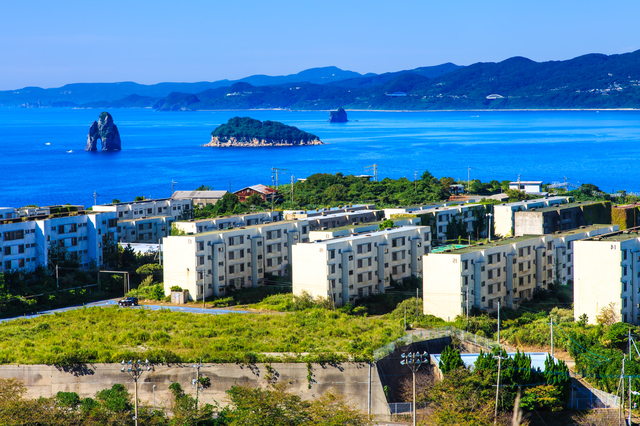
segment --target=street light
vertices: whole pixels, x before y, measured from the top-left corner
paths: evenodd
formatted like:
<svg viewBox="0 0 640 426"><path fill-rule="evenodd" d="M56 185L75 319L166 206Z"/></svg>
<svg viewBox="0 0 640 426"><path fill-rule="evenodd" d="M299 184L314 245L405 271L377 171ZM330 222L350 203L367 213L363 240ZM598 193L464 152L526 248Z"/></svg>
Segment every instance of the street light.
<svg viewBox="0 0 640 426"><path fill-rule="evenodd" d="M137 384L138 380L141 376L143 372L143 367L145 367L146 371L150 371L152 368L147 358L143 364L140 360L135 361L131 360L127 361L129 362L122 361L121 366L122 364L121 372L125 372L134 380L135 386L135 415L134 419L135 421L135 425L138 426L138 405Z"/></svg>
<svg viewBox="0 0 640 426"><path fill-rule="evenodd" d="M400 364L409 366L412 372L413 378L413 426L416 426L416 383L415 374L419 369L421 365L429 362L429 354L425 351L422 355L418 352L405 354L401 354L401 360Z"/></svg>

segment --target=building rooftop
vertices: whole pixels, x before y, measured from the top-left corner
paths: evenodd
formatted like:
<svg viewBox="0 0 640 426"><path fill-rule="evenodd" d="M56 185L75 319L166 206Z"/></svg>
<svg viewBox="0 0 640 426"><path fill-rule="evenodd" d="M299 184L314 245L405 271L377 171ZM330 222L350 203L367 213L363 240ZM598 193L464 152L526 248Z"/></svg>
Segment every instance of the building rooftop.
<svg viewBox="0 0 640 426"><path fill-rule="evenodd" d="M307 218L308 220L327 219L338 218L348 216L360 216L369 215L373 212L379 211L377 210L359 210L361 211L347 212L343 212L335 213L324 215L314 216Z"/></svg>
<svg viewBox="0 0 640 426"><path fill-rule="evenodd" d="M78 216L82 216L100 214L111 213L113 212L103 212L87 210L83 210L81 211L76 211L56 213L46 214L34 216L26 216L11 218L0 219L0 224L5 224L46 220L69 217Z"/></svg>
<svg viewBox="0 0 640 426"><path fill-rule="evenodd" d="M562 200L567 200L565 199L570 198L572 197L558 196L552 196L554 197L539 198L530 200L526 200L508 203L498 204L495 206L520 206L524 205L542 203L551 201Z"/></svg>
<svg viewBox="0 0 640 426"><path fill-rule="evenodd" d="M305 220L294 220L292 221L279 221L275 222L252 225L238 227L230 229L214 230L200 233L196 234L198 236L204 236L224 233L228 232L232 232L240 230L260 228L264 227L273 226L281 226L285 224L296 223L300 223L305 225L309 223ZM186 235L193 237L194 235ZM183 237L182 235L178 237Z"/></svg>
<svg viewBox="0 0 640 426"><path fill-rule="evenodd" d="M313 241L307 244L321 244L325 245L331 243L360 239L374 235L387 234L391 234L403 232L409 230L413 230L424 227L419 226L415 226L403 226L401 227L382 230L378 230L368 231L357 234L346 236L342 236L330 239L323 240Z"/></svg>
<svg viewBox="0 0 640 426"><path fill-rule="evenodd" d="M627 209L636 208L640 208L640 203L633 203L635 204L618 205L612 206L613 208L620 209Z"/></svg>
<svg viewBox="0 0 640 426"><path fill-rule="evenodd" d="M225 216L217 216L209 218L199 219L195 219L181 220L176 223L202 223L220 219L232 219L230 220L256 215L271 215L275 214L276 216L281 212L275 211L273 212L266 211L262 212L256 212L240 214Z"/></svg>
<svg viewBox="0 0 640 426"><path fill-rule="evenodd" d="M636 227L620 231L616 231L611 233L601 235L585 239L585 241L606 241L619 242L634 239L640 238L640 227Z"/></svg>
<svg viewBox="0 0 640 426"><path fill-rule="evenodd" d="M126 219L119 219L118 222L119 223L134 222L144 220L155 220L162 219L166 220L168 219L172 219L172 217L171 216L161 215L156 215L154 216L144 216L136 218Z"/></svg>
<svg viewBox="0 0 640 426"><path fill-rule="evenodd" d="M521 213L540 212L544 213L548 212L562 210L575 208L583 206L606 203L603 201L585 201L583 202L578 202L563 204L552 206L540 208L531 209Z"/></svg>
<svg viewBox="0 0 640 426"><path fill-rule="evenodd" d="M573 235L613 226L614 225L598 224L574 229L566 231L557 232L553 234L537 235L526 235L493 241L490 243L483 243L452 250L446 251L443 253L452 254L463 254L502 246L545 236L562 237Z"/></svg>
<svg viewBox="0 0 640 426"><path fill-rule="evenodd" d="M134 204L140 204L152 202L165 201L172 199L170 198L159 198L157 199L146 199L142 200L125 202L116 203L112 203L97 205L100 206L118 206Z"/></svg>
<svg viewBox="0 0 640 426"><path fill-rule="evenodd" d="M212 190L208 191L175 191L170 199L191 199L195 198L200 199L209 199L207 198L216 199L221 199L228 191L223 190L217 191Z"/></svg>

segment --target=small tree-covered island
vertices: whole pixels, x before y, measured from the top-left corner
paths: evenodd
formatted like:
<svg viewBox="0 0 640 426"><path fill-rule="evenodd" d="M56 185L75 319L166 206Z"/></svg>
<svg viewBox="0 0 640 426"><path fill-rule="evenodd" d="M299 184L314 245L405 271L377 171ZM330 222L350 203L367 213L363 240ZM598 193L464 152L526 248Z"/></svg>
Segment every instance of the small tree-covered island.
<svg viewBox="0 0 640 426"><path fill-rule="evenodd" d="M249 117L234 117L225 124L218 126L211 134L211 141L207 144L201 146L208 147L257 147L322 145L323 143L317 136L301 130L295 127L286 125L279 122L267 120L263 122Z"/></svg>

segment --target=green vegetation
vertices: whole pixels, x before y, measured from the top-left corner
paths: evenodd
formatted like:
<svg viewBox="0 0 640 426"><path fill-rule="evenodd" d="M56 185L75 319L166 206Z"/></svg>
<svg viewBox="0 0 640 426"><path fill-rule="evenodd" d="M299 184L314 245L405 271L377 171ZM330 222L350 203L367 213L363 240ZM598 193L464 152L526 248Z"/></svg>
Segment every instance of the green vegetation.
<svg viewBox="0 0 640 426"><path fill-rule="evenodd" d="M202 358L202 362L240 362L281 361L306 362L361 360L370 360L374 350L400 337L403 333L402 325L386 320L361 317L314 307L288 314L251 314L199 315L158 310L112 308L87 308L25 320L19 319L0 324L0 363L41 364L69 364L87 362L118 362L123 359L146 358L153 362L193 362ZM295 354L305 352L311 353L306 357L291 355L283 358L264 355L264 353L278 353Z"/></svg>
<svg viewBox="0 0 640 426"><path fill-rule="evenodd" d="M138 414L140 425L167 426L231 426L254 425L291 426L305 425L322 426L344 425L349 426L368 426L373 424L365 415L351 408L343 397L329 391L319 398L305 402L298 396L288 392L284 384L270 384L266 389L235 385L226 391L231 404L222 408L200 403L185 392L179 383L174 383L170 387L171 397L166 406L155 411L152 406L139 404ZM59 392L56 396L49 398L25 399L26 387L17 379L0 379L0 424L7 425L90 426L107 425L134 426L134 398L121 383L98 392L94 398L80 398L76 392Z"/></svg>
<svg viewBox="0 0 640 426"><path fill-rule="evenodd" d="M250 140L254 139L271 141L304 142L319 140L317 136L300 130L295 127L286 125L279 122L267 120L263 122L249 117L235 117L230 119L227 123L219 126L211 133L212 137L217 137L222 141L227 141L232 138L239 140Z"/></svg>
<svg viewBox="0 0 640 426"><path fill-rule="evenodd" d="M507 358L507 353L496 348L492 353L480 353L472 370L464 368L458 354L454 350L447 351L449 360L445 364L450 367L443 375L443 380L423 387L417 397L418 401L431 403L430 414L425 424L488 425L493 424L496 399L495 387L498 377L498 361L497 357L501 357L500 394L498 401L499 415L497 419L499 425L511 425L511 411L545 410L554 411L562 410L569 398L571 382L566 365L562 361L554 365L552 360L547 356L544 373L532 368L530 357L518 351L513 358ZM518 406L517 399L518 393L521 397Z"/></svg>

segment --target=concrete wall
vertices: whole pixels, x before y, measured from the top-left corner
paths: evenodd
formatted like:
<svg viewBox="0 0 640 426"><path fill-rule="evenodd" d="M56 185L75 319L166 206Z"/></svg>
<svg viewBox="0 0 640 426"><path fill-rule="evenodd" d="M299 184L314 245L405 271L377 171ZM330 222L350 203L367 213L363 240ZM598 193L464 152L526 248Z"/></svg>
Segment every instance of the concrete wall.
<svg viewBox="0 0 640 426"><path fill-rule="evenodd" d="M602 308L614 302L616 311L619 315L622 309L621 302L622 285L621 280L621 242L601 241L575 241L574 246L574 316L576 320L583 314L587 315L589 324L596 324L596 317Z"/></svg>
<svg viewBox="0 0 640 426"><path fill-rule="evenodd" d="M346 397L349 403L364 413L368 413L369 389L371 397L371 414L382 416L389 415L387 402L376 367L373 363L370 369L368 363L312 364L311 373L311 387L307 378L308 371L306 363L273 363L272 367L277 381L290 383L290 391L299 395L304 399L313 399L332 389ZM119 364L84 364L73 367L38 365L0 365L0 378L18 378L23 380L28 389L27 397L33 398L54 396L58 391L75 392L82 397L94 397L97 392L118 383L124 384L133 395L135 382L125 373L121 373ZM219 402L223 406L229 403L225 391L234 385L266 386L267 382L265 364L205 364L200 370L200 375L211 378L211 387L200 392L200 401L207 403ZM156 385L156 406L168 405L170 394L168 388L173 382L179 382L185 391L195 396L195 392L190 383L196 376L196 371L191 364L172 364L170 365L155 365L151 372L144 372L138 383L138 396L143 404L153 405L153 385Z"/></svg>

